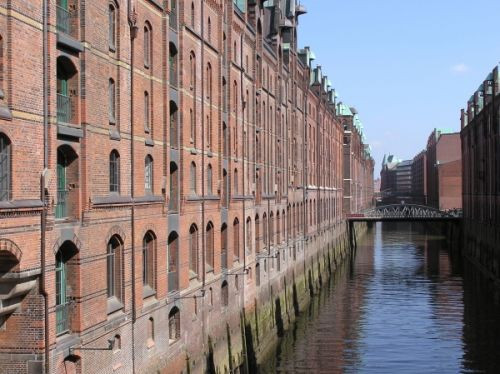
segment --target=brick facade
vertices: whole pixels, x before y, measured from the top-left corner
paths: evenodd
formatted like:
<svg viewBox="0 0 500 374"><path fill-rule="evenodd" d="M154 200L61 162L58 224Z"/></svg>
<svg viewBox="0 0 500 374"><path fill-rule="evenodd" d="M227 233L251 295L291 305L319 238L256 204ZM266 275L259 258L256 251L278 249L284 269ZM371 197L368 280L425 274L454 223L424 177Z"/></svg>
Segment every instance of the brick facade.
<svg viewBox="0 0 500 374"><path fill-rule="evenodd" d="M27 1L0 1L0 294L0 373L57 373L202 372L211 361L219 370L234 368L242 363L246 344L260 339L250 334L258 323L269 332L277 327L267 319L283 296L286 309L292 305L287 291L305 289L338 258L331 250L342 244L344 229L342 214L343 128L337 115L331 87L319 67L312 69L310 49L297 50L296 28L304 7L287 1L263 2L222 1L99 0ZM372 173L360 179L364 202L372 201ZM245 315L255 313L255 319L248 334Z"/></svg>
<svg viewBox="0 0 500 374"><path fill-rule="evenodd" d="M464 251L467 257L477 264L486 273L498 282L500 278L500 256L498 244L500 240L500 146L499 105L500 81L498 65L487 77L467 103L467 109L462 110L461 121L461 139L463 182L462 186L464 226Z"/></svg>

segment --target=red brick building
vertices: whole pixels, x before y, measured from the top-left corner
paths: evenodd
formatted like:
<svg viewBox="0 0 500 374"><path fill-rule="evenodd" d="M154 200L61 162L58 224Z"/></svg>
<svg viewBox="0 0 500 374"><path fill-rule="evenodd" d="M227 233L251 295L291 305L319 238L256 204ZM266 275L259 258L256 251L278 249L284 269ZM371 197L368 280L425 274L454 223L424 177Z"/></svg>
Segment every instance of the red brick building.
<svg viewBox="0 0 500 374"><path fill-rule="evenodd" d="M411 176L412 188L411 193L413 202L417 204L427 205L427 155L426 150L423 150L413 158L411 170Z"/></svg>
<svg viewBox="0 0 500 374"><path fill-rule="evenodd" d="M292 1L154 0L57 0L24 1L0 3L0 259L0 373L58 373L203 372L209 364L224 372L248 363L244 347L251 342L257 350L278 327L271 317L277 304L289 315L295 310L288 293L296 288L301 301L314 280L344 251L344 227L342 223L343 129L336 115L333 92L320 67L312 68L310 49L297 49L297 22L306 9ZM374 191L361 185L367 202ZM369 173L358 182L373 184Z"/></svg>
<svg viewBox="0 0 500 374"><path fill-rule="evenodd" d="M427 204L441 210L458 209L462 209L462 178L461 157L460 134L446 132L442 130L435 129L428 138L426 153Z"/></svg>
<svg viewBox="0 0 500 374"><path fill-rule="evenodd" d="M364 143L363 126L359 118L356 108L350 108L341 102L337 104L337 115L344 129L343 144L343 172L344 178L343 183L343 210L345 214L360 212L369 208L373 205L374 189L373 181L374 165L374 161L370 154L370 146Z"/></svg>
<svg viewBox="0 0 500 374"><path fill-rule="evenodd" d="M498 281L500 277L500 255L499 251L500 233L500 145L499 104L500 84L499 67L497 66L487 77L467 103L467 110L462 110L461 121L461 136L463 181L463 191L464 247L466 256L478 265L487 274Z"/></svg>

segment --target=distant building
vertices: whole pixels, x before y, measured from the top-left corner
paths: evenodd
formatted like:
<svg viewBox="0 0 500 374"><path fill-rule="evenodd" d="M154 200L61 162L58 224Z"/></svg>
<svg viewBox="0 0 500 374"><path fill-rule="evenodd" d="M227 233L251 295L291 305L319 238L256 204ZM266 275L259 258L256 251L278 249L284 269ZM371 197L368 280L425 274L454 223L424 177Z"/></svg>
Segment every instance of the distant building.
<svg viewBox="0 0 500 374"><path fill-rule="evenodd" d="M344 131L343 146L344 151L343 162L344 171L343 169L344 178L343 191L344 195L343 204L343 212L346 214L365 210L373 205L373 183L374 161L370 153L370 147L364 143L363 126L359 118L357 110L340 102L336 108L338 118L343 126Z"/></svg>
<svg viewBox="0 0 500 374"><path fill-rule="evenodd" d="M427 192L427 204L442 210L454 209L462 207L462 181L461 158L460 133L447 132L444 130L435 129L428 138L426 154Z"/></svg>
<svg viewBox="0 0 500 374"><path fill-rule="evenodd" d="M385 202L394 200L397 193L396 178L396 166L402 161L398 159L393 155L384 155L384 158L382 162L382 166L380 174L381 178L380 192L382 200Z"/></svg>
<svg viewBox="0 0 500 374"><path fill-rule="evenodd" d="M412 160L406 160L401 162L397 165L395 170L396 176L396 196L398 200L407 202L411 202L412 188Z"/></svg>
<svg viewBox="0 0 500 374"><path fill-rule="evenodd" d="M423 150L413 158L412 169L412 199L414 203L418 204L427 205L427 157L426 150Z"/></svg>

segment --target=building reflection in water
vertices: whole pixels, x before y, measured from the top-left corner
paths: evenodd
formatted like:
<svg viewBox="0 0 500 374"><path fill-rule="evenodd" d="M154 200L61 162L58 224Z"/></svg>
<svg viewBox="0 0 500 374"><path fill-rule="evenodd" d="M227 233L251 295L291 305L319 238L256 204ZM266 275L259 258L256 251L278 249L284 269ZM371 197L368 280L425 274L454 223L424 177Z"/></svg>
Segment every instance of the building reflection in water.
<svg viewBox="0 0 500 374"><path fill-rule="evenodd" d="M500 365L500 294L468 264L464 266L456 248L449 248L447 240L439 234L440 228L436 225L385 223L376 226L360 241L356 256L352 263L347 262L339 266L330 280L282 339L274 355L261 366L261 373L401 372L410 370L416 372L497 372Z"/></svg>

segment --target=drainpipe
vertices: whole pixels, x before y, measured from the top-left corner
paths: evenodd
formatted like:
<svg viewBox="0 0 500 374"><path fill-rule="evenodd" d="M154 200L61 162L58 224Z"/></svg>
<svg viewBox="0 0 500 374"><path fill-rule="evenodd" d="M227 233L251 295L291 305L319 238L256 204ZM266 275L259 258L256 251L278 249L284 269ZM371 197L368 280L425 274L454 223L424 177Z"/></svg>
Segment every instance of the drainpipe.
<svg viewBox="0 0 500 374"><path fill-rule="evenodd" d="M241 134L242 140L242 166L241 170L242 178L242 186L243 196L245 193L245 129L244 123L245 119L246 103L244 99L244 77L243 54L243 45L244 37L243 35L244 31L242 31L240 39L240 96L242 107L242 130ZM244 196L242 202L242 216L243 238L243 267L244 273L246 268L246 231L245 196ZM238 121L236 115L236 123ZM244 287L243 288L243 296L244 294ZM243 301L243 308L244 306L244 299ZM244 276L243 278L245 283Z"/></svg>
<svg viewBox="0 0 500 374"><path fill-rule="evenodd" d="M44 150L43 157L43 164L44 168L40 182L40 198L43 204L41 216L41 241L40 245L41 255L40 259L41 263L41 269L40 292L44 300L44 355L45 373L50 373L50 342L49 335L50 331L49 324L49 304L48 294L46 288L46 256L45 252L46 246L46 222L47 208L45 202L45 194L46 172L48 165L48 128L49 124L48 117L48 32L48 5L47 0L43 0L43 40L42 42L43 54L43 132Z"/></svg>
<svg viewBox="0 0 500 374"><path fill-rule="evenodd" d="M134 52L135 54L134 42L137 36L138 29L136 25L135 12L133 8L133 0L128 0L128 19L130 30L130 136L131 140L130 145L131 157L130 182L131 198L132 202L131 209L131 258L132 298L132 323L131 327L132 341L132 372L135 372L135 332L134 325L137 317L136 314L136 288L135 281L136 277L135 272L135 198L134 180L135 178L134 161L134 79L134 64Z"/></svg>
<svg viewBox="0 0 500 374"><path fill-rule="evenodd" d="M204 72L204 50L205 46L204 35L204 1L201 1L201 73L201 145L202 163L201 167L202 195L202 289L205 290L206 280L206 256L205 252L206 240L205 217L205 123L204 119L205 115L205 94L204 90L205 88L204 81L205 77ZM194 101L196 106L196 96Z"/></svg>

